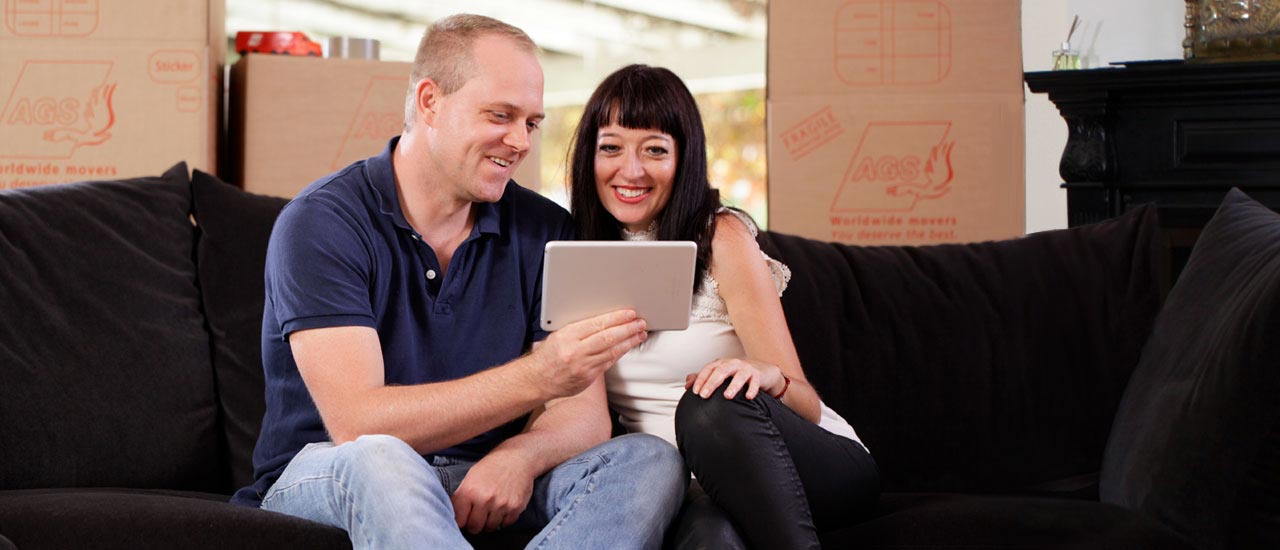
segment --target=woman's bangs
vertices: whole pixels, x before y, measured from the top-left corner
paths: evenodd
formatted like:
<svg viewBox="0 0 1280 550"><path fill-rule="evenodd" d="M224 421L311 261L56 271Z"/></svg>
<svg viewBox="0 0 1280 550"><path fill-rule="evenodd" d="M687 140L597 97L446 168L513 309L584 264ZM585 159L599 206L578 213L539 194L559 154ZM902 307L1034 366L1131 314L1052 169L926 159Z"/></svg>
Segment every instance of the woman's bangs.
<svg viewBox="0 0 1280 550"><path fill-rule="evenodd" d="M679 136L678 114L675 110L675 98L668 98L646 86L612 98L605 104L609 107L601 111L595 123L601 128L615 123L624 128L633 129L656 129L675 137Z"/></svg>

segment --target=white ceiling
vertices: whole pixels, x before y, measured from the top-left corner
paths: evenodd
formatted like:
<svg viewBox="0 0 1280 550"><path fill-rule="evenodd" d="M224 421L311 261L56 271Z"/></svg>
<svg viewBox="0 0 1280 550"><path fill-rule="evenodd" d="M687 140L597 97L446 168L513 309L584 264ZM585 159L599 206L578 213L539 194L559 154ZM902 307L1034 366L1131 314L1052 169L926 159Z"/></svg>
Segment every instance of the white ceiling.
<svg viewBox="0 0 1280 550"><path fill-rule="evenodd" d="M637 62L666 66L681 75L696 93L764 87L767 0L266 0L226 0L228 34L243 30L301 31L327 47L328 37L337 36L378 39L383 60L410 61L422 33L432 21L454 13L467 12L491 16L521 27L542 47L549 106L582 102L602 77L623 64Z"/></svg>

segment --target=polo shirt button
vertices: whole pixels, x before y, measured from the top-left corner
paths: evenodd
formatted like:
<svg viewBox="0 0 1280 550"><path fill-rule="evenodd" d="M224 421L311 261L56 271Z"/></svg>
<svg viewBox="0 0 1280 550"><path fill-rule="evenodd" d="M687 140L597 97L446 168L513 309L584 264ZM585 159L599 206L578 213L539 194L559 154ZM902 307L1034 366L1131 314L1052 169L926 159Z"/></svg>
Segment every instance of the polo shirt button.
<svg viewBox="0 0 1280 550"><path fill-rule="evenodd" d="M425 273L426 278L429 280L433 280L436 278L437 274L433 269L428 269Z"/></svg>
<svg viewBox="0 0 1280 550"><path fill-rule="evenodd" d="M415 241L420 240L420 238L419 236L415 234L411 234L411 238L415 240Z"/></svg>

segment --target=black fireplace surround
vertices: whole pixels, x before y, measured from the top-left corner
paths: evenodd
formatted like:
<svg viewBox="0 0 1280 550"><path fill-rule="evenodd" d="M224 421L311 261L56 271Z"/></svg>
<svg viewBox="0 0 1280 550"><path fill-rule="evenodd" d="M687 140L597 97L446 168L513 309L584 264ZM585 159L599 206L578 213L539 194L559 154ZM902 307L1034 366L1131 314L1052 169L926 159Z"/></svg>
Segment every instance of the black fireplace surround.
<svg viewBox="0 0 1280 550"><path fill-rule="evenodd" d="M1280 210L1280 62L1211 63L1170 60L1126 63L1122 66L1076 71L1027 72L1024 79L1033 93L1047 93L1067 124L1068 138L1059 166L1068 202L1068 224L1072 227L1114 217L1143 204L1156 204L1168 242L1170 276L1177 277L1199 233L1230 188L1239 188L1270 208Z"/></svg>

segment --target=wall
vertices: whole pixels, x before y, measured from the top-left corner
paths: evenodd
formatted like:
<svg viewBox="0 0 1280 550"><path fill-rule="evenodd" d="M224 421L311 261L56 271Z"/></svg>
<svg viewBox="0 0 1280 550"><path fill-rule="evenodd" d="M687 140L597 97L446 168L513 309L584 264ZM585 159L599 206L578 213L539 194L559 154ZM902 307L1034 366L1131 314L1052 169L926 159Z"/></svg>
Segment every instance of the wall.
<svg viewBox="0 0 1280 550"><path fill-rule="evenodd" d="M1078 14L1084 23L1077 33L1082 54L1091 67L1102 67L1114 62L1161 59L1181 59L1184 33L1185 2L1177 0L1069 0L1067 22L1072 14Z"/></svg>
<svg viewBox="0 0 1280 550"><path fill-rule="evenodd" d="M1178 0L1022 0L1023 65L1025 71L1042 71L1051 68L1050 56L1065 37L1074 15L1079 15L1082 22L1072 40L1073 48L1081 51L1086 68L1105 67L1109 63L1121 61L1181 58L1185 4ZM1065 192L1059 186L1062 180L1057 169L1066 138L1066 126L1047 96L1026 91L1026 180L1027 232L1067 227Z"/></svg>

